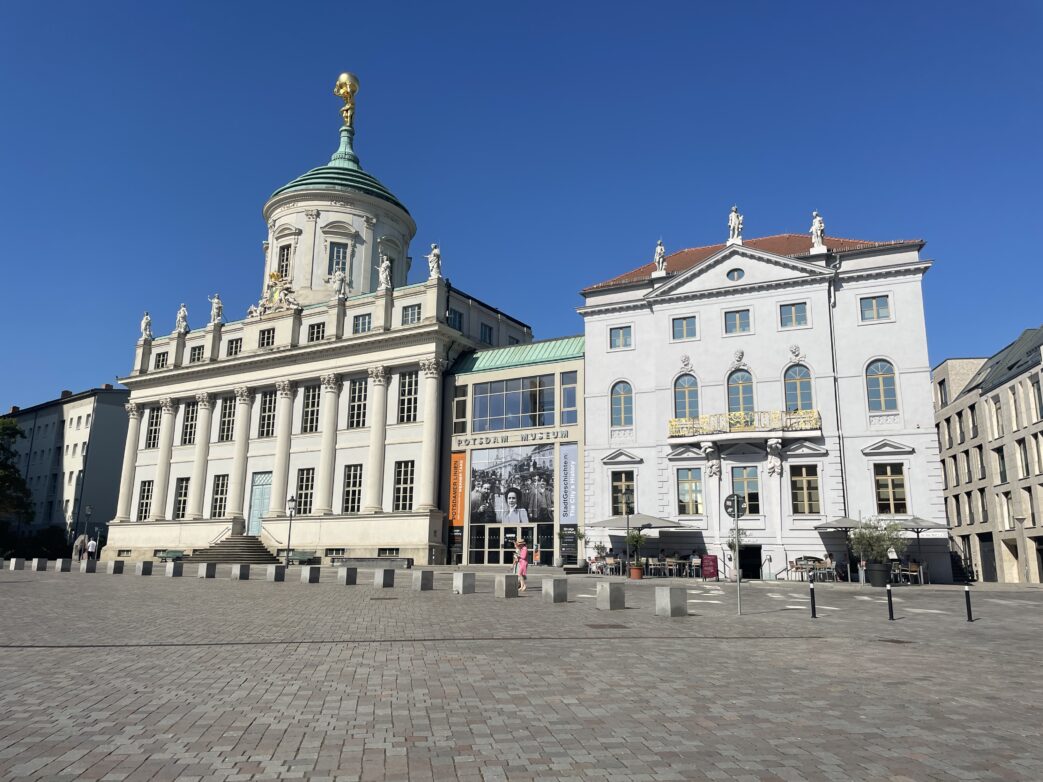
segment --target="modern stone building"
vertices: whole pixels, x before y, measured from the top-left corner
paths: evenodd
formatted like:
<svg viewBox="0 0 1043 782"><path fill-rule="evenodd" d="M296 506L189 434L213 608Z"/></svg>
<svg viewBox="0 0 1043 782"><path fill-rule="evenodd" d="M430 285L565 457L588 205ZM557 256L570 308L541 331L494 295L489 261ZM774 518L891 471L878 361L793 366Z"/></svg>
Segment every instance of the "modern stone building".
<svg viewBox="0 0 1043 782"><path fill-rule="evenodd" d="M732 210L729 242L656 255L654 262L584 289L586 422L585 503L587 522L623 513L625 491L633 491L635 511L680 522L683 530L659 533L662 548L714 552L727 564L731 520L723 517L723 498L734 492L747 500L742 568L747 577L783 578L790 562L800 555L845 557L844 534L820 529L840 517L944 520L941 474L938 466L921 285L931 263L920 256L923 241L874 242L825 237L819 220L812 234L787 234L742 240L742 216ZM945 538L926 534L911 555L929 562L932 579L949 580L951 571Z"/></svg>
<svg viewBox="0 0 1043 782"><path fill-rule="evenodd" d="M25 408L14 407L3 417L15 420L25 437L14 444L22 473L32 493L33 518L30 527L62 526L71 535L76 532L97 535L115 512L120 478L119 467L127 431L127 419L123 408L130 392L107 385L78 393L62 391L59 398Z"/></svg>
<svg viewBox="0 0 1043 782"><path fill-rule="evenodd" d="M1043 347L1043 327L1025 330L1019 338L989 358L950 358L934 368L935 415L945 486L945 499L950 535L967 571L980 580L1013 583L1040 583L1043 578L1043 530L1039 513L1043 492L1043 395L1041 391L1041 351Z"/></svg>
<svg viewBox="0 0 1043 782"><path fill-rule="evenodd" d="M253 273L263 295L243 319L227 319L215 295L207 325L192 330L183 305L170 332L153 337L150 318L143 320L132 373L122 381L130 388L129 421L118 504L112 519L106 557L145 558L162 549L201 550L233 533L255 536L274 554L289 548L315 551L327 561L334 556L404 556L421 564L442 562L445 552L439 492L443 370L465 350L531 342L531 328L449 285L442 275L440 251L433 244L420 282L410 283L410 244L417 229L405 205L361 166L354 150L354 81L345 75L337 88L345 102L339 147L330 161L277 189L261 210L267 226L263 258Z"/></svg>

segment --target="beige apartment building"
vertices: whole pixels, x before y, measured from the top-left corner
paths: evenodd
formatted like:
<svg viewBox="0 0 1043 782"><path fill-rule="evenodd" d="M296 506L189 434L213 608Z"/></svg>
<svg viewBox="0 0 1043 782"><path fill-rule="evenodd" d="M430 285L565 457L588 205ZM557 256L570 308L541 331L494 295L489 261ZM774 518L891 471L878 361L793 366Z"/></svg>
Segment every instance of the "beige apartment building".
<svg viewBox="0 0 1043 782"><path fill-rule="evenodd" d="M1041 354L1043 327L1025 330L1019 338L989 358L962 358L945 360L933 370L937 430L944 477L946 510L952 542L967 571L979 580L1009 583L1041 583L1043 579L1043 531L1039 510L1043 494L1043 392L1041 388Z"/></svg>

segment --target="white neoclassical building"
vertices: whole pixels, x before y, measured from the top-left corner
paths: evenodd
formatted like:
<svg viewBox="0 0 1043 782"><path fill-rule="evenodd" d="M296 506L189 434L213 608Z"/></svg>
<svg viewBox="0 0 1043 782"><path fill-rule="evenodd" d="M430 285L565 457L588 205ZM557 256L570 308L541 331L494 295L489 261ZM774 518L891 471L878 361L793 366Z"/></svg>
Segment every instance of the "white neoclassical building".
<svg viewBox="0 0 1043 782"><path fill-rule="evenodd" d="M335 556L401 556L425 563L442 561L445 549L439 490L443 369L464 350L530 342L531 328L449 285L441 273L441 252L433 244L420 282L409 284L410 244L417 229L405 205L361 166L353 147L355 79L345 74L335 92L345 100L339 147L330 161L276 190L262 208L267 226L263 262L255 272L261 281L261 298L244 319L227 319L217 294L210 298L208 324L192 329L184 304L172 321L173 331L154 336L151 316L143 318L132 373L121 381L130 389L129 422L118 503L104 556L145 559L166 548L197 552L232 534L254 536L275 554L287 548L313 550L326 561Z"/></svg>
<svg viewBox="0 0 1043 782"><path fill-rule="evenodd" d="M844 534L815 529L841 517L945 520L921 288L930 262L920 257L923 241L868 242L826 237L818 214L811 234L787 234L742 240L742 216L733 208L727 242L668 254L659 249L652 263L584 289L585 357L585 505L587 522L623 513L626 489L633 491L635 511L683 523L680 532L661 532L656 546L686 554L694 549L728 559L726 544L733 523L722 511L723 498L734 492L747 500L742 568L747 577L783 577L789 563L801 555L844 557ZM950 567L944 536L926 534L909 555L929 561L934 579L948 579Z"/></svg>

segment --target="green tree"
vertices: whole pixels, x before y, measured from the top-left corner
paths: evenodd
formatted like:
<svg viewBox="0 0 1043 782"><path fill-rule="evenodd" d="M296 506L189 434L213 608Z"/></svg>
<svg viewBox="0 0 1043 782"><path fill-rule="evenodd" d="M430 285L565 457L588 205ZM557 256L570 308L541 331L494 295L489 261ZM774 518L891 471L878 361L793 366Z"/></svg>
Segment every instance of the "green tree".
<svg viewBox="0 0 1043 782"><path fill-rule="evenodd" d="M23 438L24 434L14 420L9 418L0 418L0 523L23 522L29 521L32 515L30 490L18 467L17 456L14 446L19 438Z"/></svg>

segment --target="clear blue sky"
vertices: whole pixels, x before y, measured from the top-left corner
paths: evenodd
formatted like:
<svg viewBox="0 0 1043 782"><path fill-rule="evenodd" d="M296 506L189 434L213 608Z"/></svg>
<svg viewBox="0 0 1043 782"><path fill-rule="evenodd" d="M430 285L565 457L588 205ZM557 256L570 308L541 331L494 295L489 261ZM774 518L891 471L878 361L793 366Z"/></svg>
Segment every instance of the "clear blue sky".
<svg viewBox="0 0 1043 782"><path fill-rule="evenodd" d="M580 332L579 289L648 261L660 235L670 251L724 240L726 212L734 201L745 212L747 236L807 231L811 209L823 211L831 235L878 240L921 237L935 266L925 279L931 359L990 354L1041 319L1041 96L1043 3L1016 0L992 4L939 2L807 3L234 3L47 2L7 4L0 33L0 203L4 281L0 411L100 384L130 371L141 311L152 311L156 332L172 331L177 305L184 300L197 327L207 320L207 293L221 292L229 318L242 317L262 285L262 203L275 188L330 157L340 121L331 85L342 69L360 75L356 147L363 163L409 207L419 227L412 253L418 260L430 241L442 243L444 270L454 284L532 324L538 338Z"/></svg>

